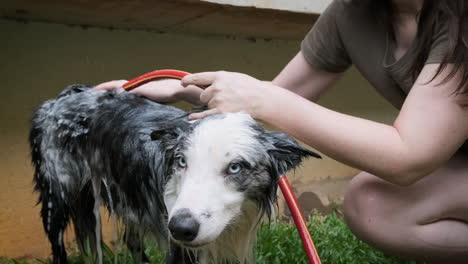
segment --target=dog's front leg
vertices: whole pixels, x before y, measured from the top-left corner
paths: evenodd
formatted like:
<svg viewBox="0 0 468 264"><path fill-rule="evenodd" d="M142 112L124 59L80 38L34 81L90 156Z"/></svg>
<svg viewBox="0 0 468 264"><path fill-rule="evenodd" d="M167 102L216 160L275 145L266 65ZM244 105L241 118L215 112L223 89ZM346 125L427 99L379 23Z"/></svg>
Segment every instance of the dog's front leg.
<svg viewBox="0 0 468 264"><path fill-rule="evenodd" d="M176 244L170 241L169 245L169 249L166 258L166 264L195 264L199 263L197 259L197 256L190 251L182 248Z"/></svg>
<svg viewBox="0 0 468 264"><path fill-rule="evenodd" d="M57 198L54 193L44 192L42 195L42 207L41 212L44 228L47 234L48 238L52 245L53 261L54 264L67 264L67 256L63 240L63 236L64 232L69 220L69 212L68 208L64 205L63 201Z"/></svg>
<svg viewBox="0 0 468 264"><path fill-rule="evenodd" d="M127 224L125 228L125 230L124 239L127 246L131 253L134 260L134 263L140 264L141 263L150 263L150 262L144 251L143 235L142 232L139 228L132 224Z"/></svg>

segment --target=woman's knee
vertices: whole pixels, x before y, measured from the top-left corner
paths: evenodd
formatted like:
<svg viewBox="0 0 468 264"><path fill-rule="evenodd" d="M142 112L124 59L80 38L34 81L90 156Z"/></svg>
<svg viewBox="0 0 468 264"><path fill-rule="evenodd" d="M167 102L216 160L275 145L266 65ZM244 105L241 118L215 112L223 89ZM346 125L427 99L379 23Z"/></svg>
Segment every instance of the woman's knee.
<svg viewBox="0 0 468 264"><path fill-rule="evenodd" d="M375 177L367 173L363 172L353 178L348 185L345 195L343 207L344 207L344 213L346 218L354 219L355 218L360 218L364 215L367 214L370 207L369 205L375 200Z"/></svg>
<svg viewBox="0 0 468 264"><path fill-rule="evenodd" d="M353 178L348 187L344 202L344 214L346 222L353 233L359 238L364 241L387 251L401 252L401 236L408 233L414 221L407 213L404 198L400 197L403 191L401 187L394 185L368 173L363 172Z"/></svg>
<svg viewBox="0 0 468 264"><path fill-rule="evenodd" d="M363 172L353 178L349 184L345 196L343 207L344 216L348 225L355 234L362 239L362 236L367 236L369 231L373 230L372 226L381 225L385 218L386 210L382 207L386 207L385 194L385 186L387 183L373 175Z"/></svg>

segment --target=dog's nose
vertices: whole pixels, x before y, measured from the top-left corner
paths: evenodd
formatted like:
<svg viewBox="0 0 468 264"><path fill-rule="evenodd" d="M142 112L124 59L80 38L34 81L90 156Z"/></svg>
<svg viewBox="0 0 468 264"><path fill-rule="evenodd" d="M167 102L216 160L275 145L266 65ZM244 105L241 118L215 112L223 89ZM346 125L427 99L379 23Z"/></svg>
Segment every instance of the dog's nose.
<svg viewBox="0 0 468 264"><path fill-rule="evenodd" d="M194 240L198 233L199 227L200 225L190 212L189 209L180 209L172 216L169 222L168 228L172 234L173 238L179 241L188 242Z"/></svg>

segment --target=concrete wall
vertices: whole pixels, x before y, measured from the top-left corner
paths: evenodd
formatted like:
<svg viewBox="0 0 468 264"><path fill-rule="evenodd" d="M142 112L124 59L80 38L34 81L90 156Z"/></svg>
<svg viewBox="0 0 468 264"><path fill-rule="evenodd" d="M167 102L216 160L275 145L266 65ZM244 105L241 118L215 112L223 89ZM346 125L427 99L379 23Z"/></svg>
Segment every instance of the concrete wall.
<svg viewBox="0 0 468 264"><path fill-rule="evenodd" d="M210 70L223 70L244 72L261 79L271 80L299 49L299 41L260 40L229 37L204 37L193 35L161 34L136 31L125 31L75 27L54 24L32 23L22 23L0 20L0 30L3 38L0 42L0 80L1 84L0 107L0 206L0 256L20 257L25 256L43 256L49 254L49 245L43 233L39 215L39 208L35 207L36 195L32 193L32 172L29 160L27 137L30 117L34 107L43 101L54 96L67 85L73 83L83 83L94 84L112 79L131 78L157 68L174 68L194 72ZM347 182L357 171L329 159L322 160L310 160L290 178L297 191L306 193L300 197L307 211L313 206L327 205L330 200L340 200ZM341 81L339 85L321 100L323 104L334 109L378 121L391 122L396 112L374 93L368 84L352 69Z"/></svg>
<svg viewBox="0 0 468 264"><path fill-rule="evenodd" d="M167 32L183 34L225 35L252 37L259 37L271 39L301 39L307 32L310 26L318 17L317 12L325 7L330 0L316 0L312 1L292 0L285 1L257 0L212 0L208 1L196 0L142 0L132 1L110 0L69 0L65 1L47 0L1 0L0 5L0 18L25 21L47 22L71 25L90 26L106 28L140 30L147 30L155 32Z"/></svg>

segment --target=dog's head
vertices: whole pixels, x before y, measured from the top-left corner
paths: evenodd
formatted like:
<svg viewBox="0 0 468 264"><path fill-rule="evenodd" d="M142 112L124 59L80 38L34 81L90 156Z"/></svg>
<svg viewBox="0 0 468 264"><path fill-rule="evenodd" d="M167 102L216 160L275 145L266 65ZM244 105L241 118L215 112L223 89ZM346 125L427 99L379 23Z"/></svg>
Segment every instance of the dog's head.
<svg viewBox="0 0 468 264"><path fill-rule="evenodd" d="M278 177L299 164L304 157L312 156L318 158L320 156L302 147L295 141L284 133L266 131L247 114L237 113L213 115L195 122L188 128L177 133L170 131L171 136L161 135L167 132L155 131L155 137L164 141L162 145L166 148L166 165L169 176L168 181L165 185L164 198L168 213L168 226L173 240L188 247L195 247L205 245L216 240L228 226L235 225L244 212L243 206L249 201L256 205L256 214L263 213L270 215L272 203L276 201L276 194Z"/></svg>

